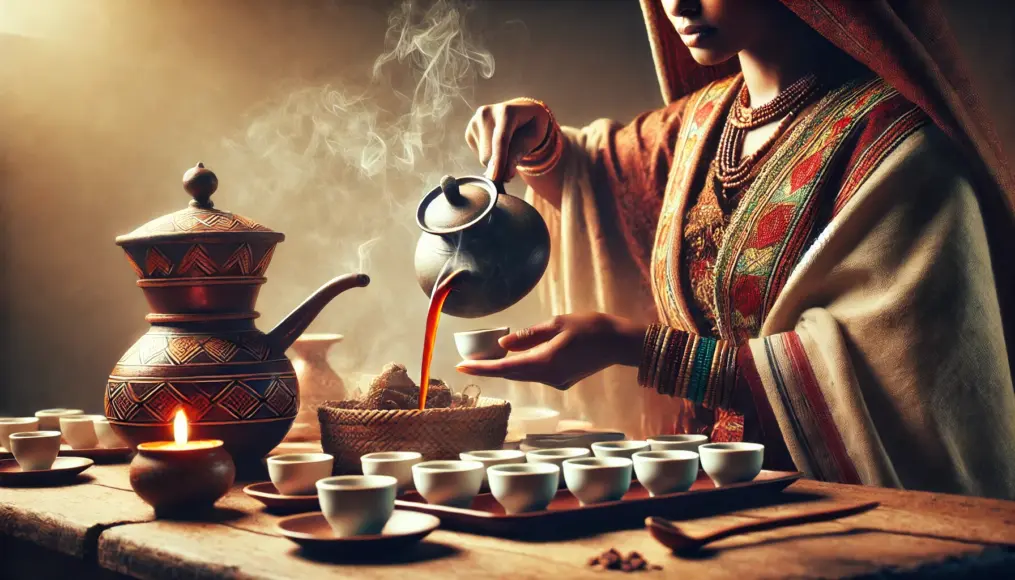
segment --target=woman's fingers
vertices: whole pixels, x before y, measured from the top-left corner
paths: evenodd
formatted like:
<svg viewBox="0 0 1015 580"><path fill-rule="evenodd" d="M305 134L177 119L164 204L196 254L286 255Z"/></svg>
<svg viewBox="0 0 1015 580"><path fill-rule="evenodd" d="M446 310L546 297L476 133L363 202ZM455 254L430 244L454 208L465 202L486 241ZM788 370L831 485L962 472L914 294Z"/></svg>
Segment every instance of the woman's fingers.
<svg viewBox="0 0 1015 580"><path fill-rule="evenodd" d="M520 351L530 349L551 339L559 334L563 327L560 319L555 318L550 320L515 332L500 339L499 342L500 346L510 351Z"/></svg>

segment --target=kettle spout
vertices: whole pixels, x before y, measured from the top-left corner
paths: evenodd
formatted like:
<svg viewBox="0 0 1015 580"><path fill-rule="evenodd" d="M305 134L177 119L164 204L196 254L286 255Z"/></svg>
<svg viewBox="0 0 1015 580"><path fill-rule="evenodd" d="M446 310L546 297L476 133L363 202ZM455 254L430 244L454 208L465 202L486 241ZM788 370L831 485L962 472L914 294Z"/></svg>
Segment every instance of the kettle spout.
<svg viewBox="0 0 1015 580"><path fill-rule="evenodd" d="M322 286L289 314L268 333L268 341L286 351L306 329L328 303L340 294L351 288L368 286L370 279L366 274L347 274L333 279Z"/></svg>

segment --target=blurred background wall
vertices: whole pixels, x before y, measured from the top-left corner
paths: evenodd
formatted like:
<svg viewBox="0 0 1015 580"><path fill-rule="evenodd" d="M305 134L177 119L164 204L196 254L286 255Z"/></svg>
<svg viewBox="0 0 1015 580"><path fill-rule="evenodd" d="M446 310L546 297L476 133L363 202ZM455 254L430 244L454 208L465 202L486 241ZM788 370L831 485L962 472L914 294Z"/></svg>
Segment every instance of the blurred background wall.
<svg viewBox="0 0 1015 580"><path fill-rule="evenodd" d="M200 159L219 175L216 206L243 214L288 235L276 253L258 304L261 329L268 329L315 288L334 275L362 268L375 279L370 288L339 296L310 329L344 334L347 340L333 350L332 365L353 382L392 360L417 368L426 301L412 274L415 202L442 175L481 172L462 144L462 132L475 106L523 95L544 99L565 124L584 124L600 116L626 120L661 103L638 3L634 0L485 0L451 14L458 4L442 3L438 12L402 13L402 3L386 0L309 1L229 0L0 0L0 414L25 414L44 407L69 406L99 412L105 379L114 362L146 328L144 299L113 237L186 204L179 177ZM1015 150L1015 3L1004 0L946 0L945 4L986 103L1009 150ZM435 361L437 376L451 377L456 356L450 334L481 323L449 319L444 322ZM529 299L490 322L522 327L540 318L539 306ZM383 54L393 57L374 72L375 61ZM486 383L484 392L499 393L501 385Z"/></svg>

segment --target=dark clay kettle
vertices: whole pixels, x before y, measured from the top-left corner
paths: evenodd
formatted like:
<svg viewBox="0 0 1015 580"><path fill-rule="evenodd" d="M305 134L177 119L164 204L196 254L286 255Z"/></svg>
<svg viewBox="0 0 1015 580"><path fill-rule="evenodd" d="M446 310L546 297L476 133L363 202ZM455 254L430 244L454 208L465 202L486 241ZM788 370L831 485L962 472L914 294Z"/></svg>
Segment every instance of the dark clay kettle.
<svg viewBox="0 0 1015 580"><path fill-rule="evenodd" d="M547 226L535 208L518 197L507 194L501 185L483 177L474 176L458 178L448 176L442 179L441 184L426 194L417 208L417 224L423 232L417 244L415 256L415 270L420 287L430 297L439 277L463 268L468 274L457 278L443 309L443 313L462 318L478 318L502 311L517 303L533 289L545 272L549 261L550 241Z"/></svg>

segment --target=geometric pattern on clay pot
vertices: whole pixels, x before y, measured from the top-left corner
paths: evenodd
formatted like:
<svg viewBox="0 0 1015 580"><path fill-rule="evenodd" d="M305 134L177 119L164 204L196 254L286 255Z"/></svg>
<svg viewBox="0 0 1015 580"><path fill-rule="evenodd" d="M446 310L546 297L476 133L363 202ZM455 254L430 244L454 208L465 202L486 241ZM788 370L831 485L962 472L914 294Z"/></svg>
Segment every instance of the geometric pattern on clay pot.
<svg viewBox="0 0 1015 580"><path fill-rule="evenodd" d="M275 247L274 243L231 242L233 243L220 243L169 244L129 247L124 250L131 267L140 278L154 279L159 278L225 276L247 276L260 277L264 275L270 263Z"/></svg>
<svg viewBox="0 0 1015 580"><path fill-rule="evenodd" d="M232 336L183 335L170 335L148 334L129 348L117 365L128 366L176 365L204 363L217 364L262 362L267 361L271 353L270 348L265 342L262 335L253 332L254 336L244 340L243 334Z"/></svg>
<svg viewBox="0 0 1015 580"><path fill-rule="evenodd" d="M296 376L290 375L269 375L262 377L248 377L241 380L232 379L195 381L191 380L151 380L139 379L108 381L105 401L106 416L118 421L134 423L170 423L177 409L183 408L191 422L235 422L254 419L294 418L299 405Z"/></svg>

